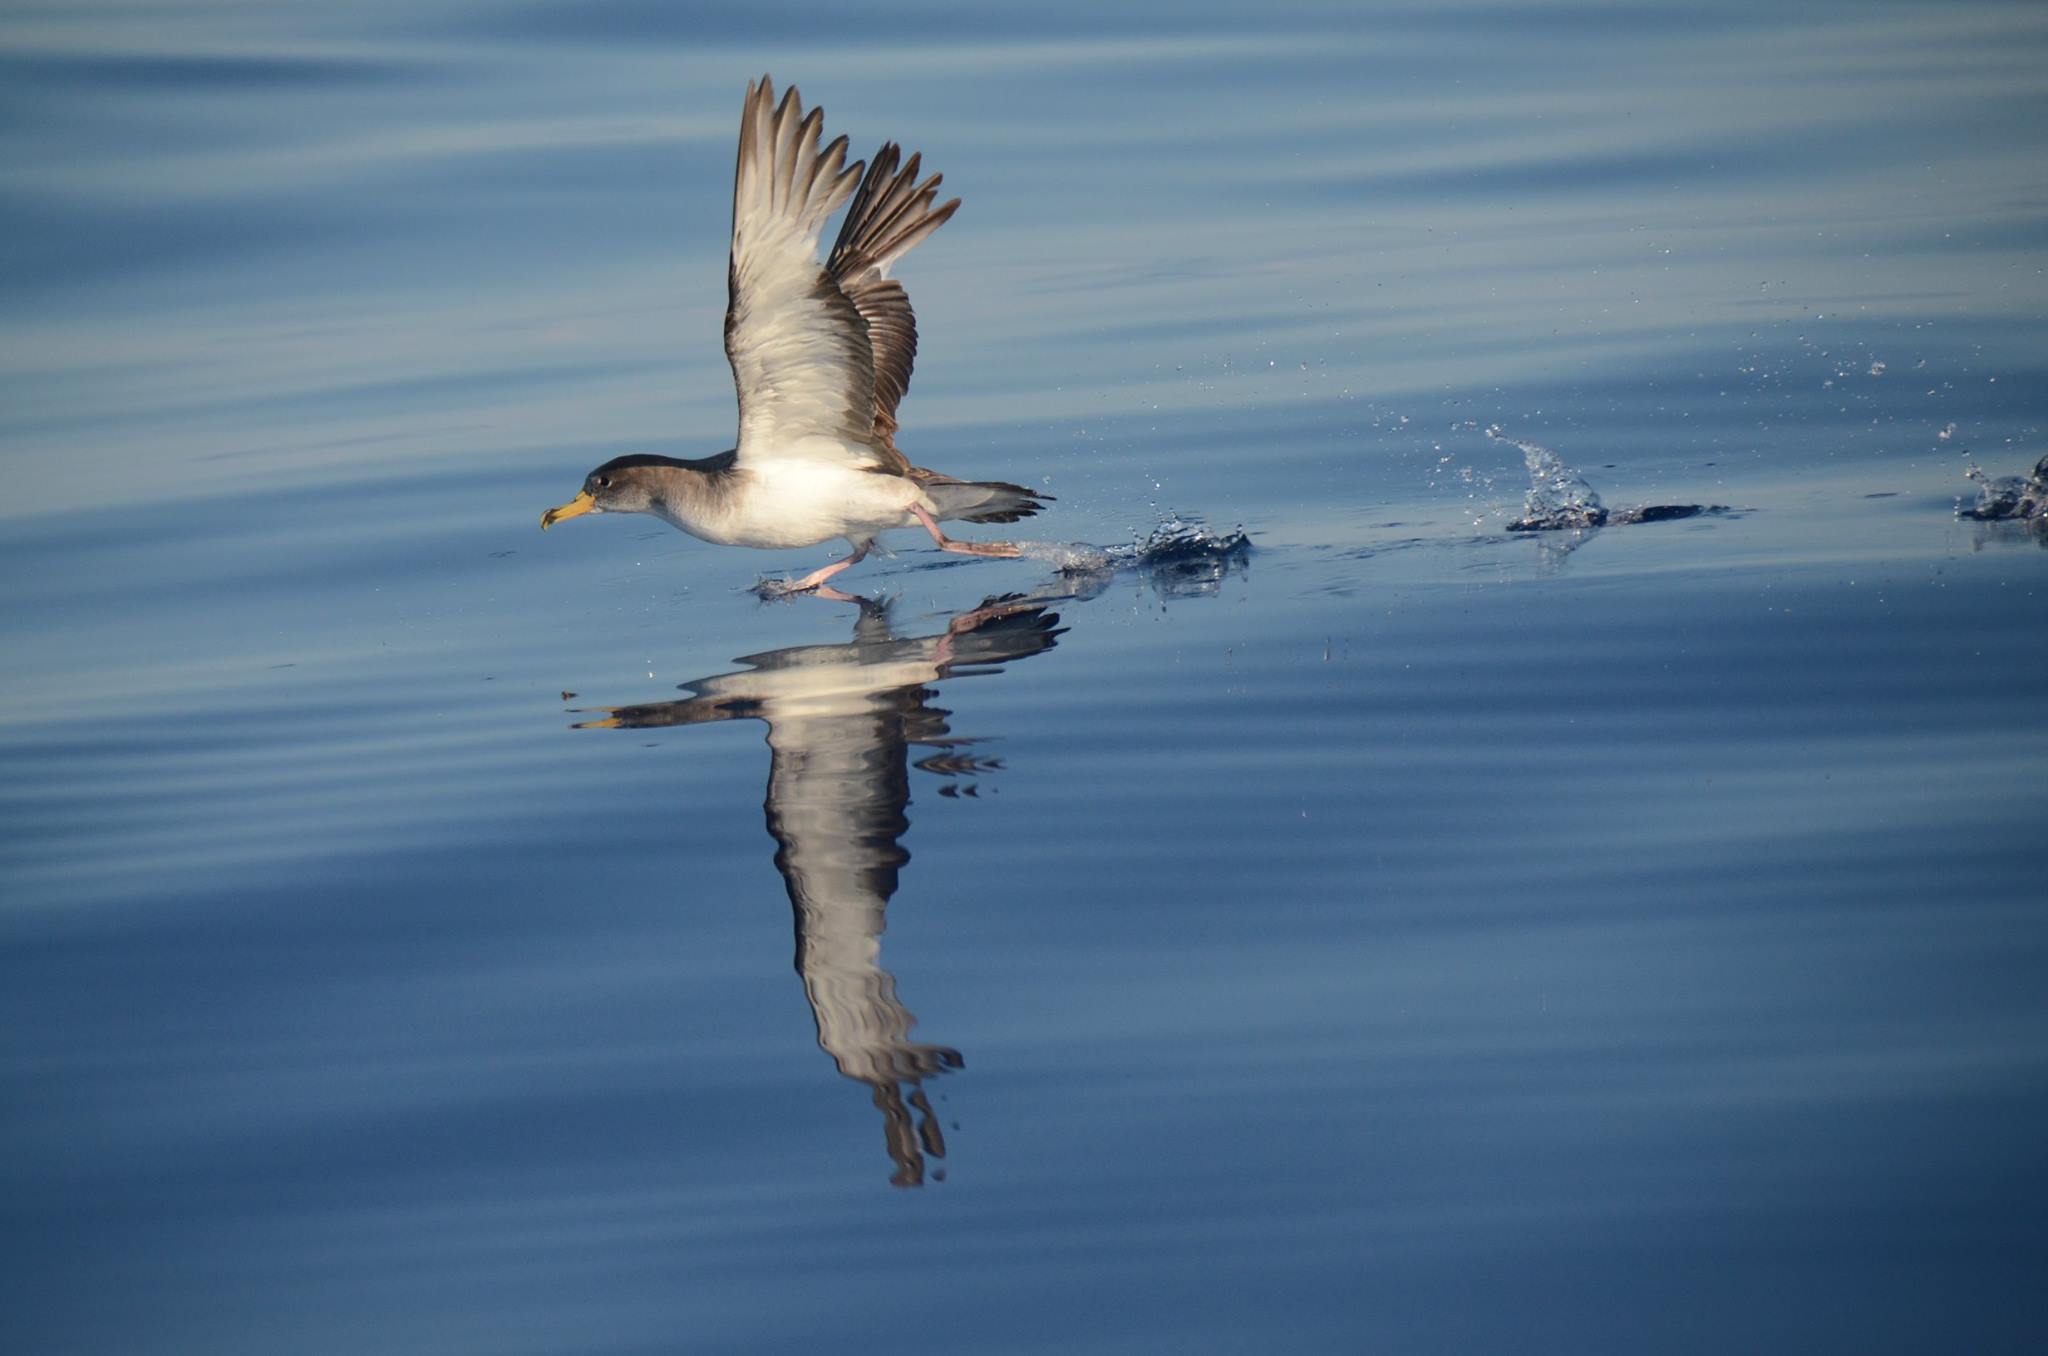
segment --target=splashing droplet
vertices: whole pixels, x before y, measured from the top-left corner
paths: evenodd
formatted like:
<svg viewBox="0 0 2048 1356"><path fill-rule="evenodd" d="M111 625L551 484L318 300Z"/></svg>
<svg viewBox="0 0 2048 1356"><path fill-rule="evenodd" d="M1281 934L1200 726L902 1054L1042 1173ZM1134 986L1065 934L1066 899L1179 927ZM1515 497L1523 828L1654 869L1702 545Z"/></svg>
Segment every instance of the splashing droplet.
<svg viewBox="0 0 2048 1356"><path fill-rule="evenodd" d="M1495 429L1488 429L1486 434L1521 450L1532 482L1525 495L1524 516L1509 524L1510 531L1539 531L1599 527L1607 522L1608 512L1597 492L1576 472L1567 467L1555 453L1540 445L1511 438Z"/></svg>
<svg viewBox="0 0 2048 1356"><path fill-rule="evenodd" d="M1979 485L1978 501L1967 509L1958 504L1957 513L1959 517L1983 521L2009 521L2048 522L2048 456L2042 456L2029 477L2013 475L1992 478L1975 465L1965 468L1964 475Z"/></svg>

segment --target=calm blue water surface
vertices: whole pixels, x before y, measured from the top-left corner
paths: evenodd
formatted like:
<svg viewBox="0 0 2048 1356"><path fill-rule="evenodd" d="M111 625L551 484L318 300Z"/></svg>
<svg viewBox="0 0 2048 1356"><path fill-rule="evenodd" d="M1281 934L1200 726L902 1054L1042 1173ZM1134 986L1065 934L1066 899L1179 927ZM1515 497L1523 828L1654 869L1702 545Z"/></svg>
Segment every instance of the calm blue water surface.
<svg viewBox="0 0 2048 1356"><path fill-rule="evenodd" d="M15 4L0 21L0 890L0 1341L20 1353L628 1353L726 1351L2033 1351L2048 1339L2047 536L1954 517L1966 467L2023 472L2048 445L2048 12L2033 4L1015 6L758 4L727 14L637 0L324 4ZM734 125L746 80L797 81L861 153L892 136L923 152L967 207L902 267L925 337L901 442L920 463L1049 490L1034 539L1131 547L1174 520L1246 529L1251 552L1064 576L1047 560L960 562L907 535L844 579L872 603L760 602L748 587L832 556L716 549L635 517L536 527L596 463L627 451L704 456L731 443L733 398L719 340ZM1616 507L1694 503L1720 512L1581 533L1511 534L1530 481L1513 439L1548 447Z"/></svg>

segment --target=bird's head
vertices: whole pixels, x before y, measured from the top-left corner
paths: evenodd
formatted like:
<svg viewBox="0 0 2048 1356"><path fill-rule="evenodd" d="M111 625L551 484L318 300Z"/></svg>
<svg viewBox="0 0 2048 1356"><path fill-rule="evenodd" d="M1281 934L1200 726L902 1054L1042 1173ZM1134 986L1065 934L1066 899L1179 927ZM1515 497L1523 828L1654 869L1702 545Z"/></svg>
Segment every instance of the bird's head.
<svg viewBox="0 0 2048 1356"><path fill-rule="evenodd" d="M613 459L591 471L585 479L581 491L569 502L547 510L540 519L543 531L560 521L590 513L618 513L651 512L659 497L655 476L661 466L675 464L666 458L627 456Z"/></svg>

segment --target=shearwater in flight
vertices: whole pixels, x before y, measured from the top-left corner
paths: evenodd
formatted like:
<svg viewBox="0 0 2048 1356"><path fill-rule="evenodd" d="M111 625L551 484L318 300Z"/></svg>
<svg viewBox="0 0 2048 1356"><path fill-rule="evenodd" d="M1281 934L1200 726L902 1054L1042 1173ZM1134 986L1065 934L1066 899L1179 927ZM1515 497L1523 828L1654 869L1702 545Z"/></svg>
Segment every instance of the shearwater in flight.
<svg viewBox="0 0 2048 1356"><path fill-rule="evenodd" d="M588 513L648 513L710 543L785 550L845 538L852 553L784 586L788 592L813 590L866 556L879 532L922 526L944 552L1014 558L1015 543L954 540L940 522L1009 523L1038 512L1051 496L1009 483L963 481L913 465L895 446L896 410L909 384L917 343L914 315L902 285L888 276L891 266L953 215L960 200L933 207L940 174L919 183L920 158L886 142L869 163L844 164L848 143L843 134L821 150L822 108L805 113L794 85L778 101L767 76L747 88L737 151L725 343L739 398L737 447L707 458L688 460L648 454L618 457L590 472L576 498L543 514L541 527ZM815 251L826 218L852 199L833 248L821 266Z"/></svg>

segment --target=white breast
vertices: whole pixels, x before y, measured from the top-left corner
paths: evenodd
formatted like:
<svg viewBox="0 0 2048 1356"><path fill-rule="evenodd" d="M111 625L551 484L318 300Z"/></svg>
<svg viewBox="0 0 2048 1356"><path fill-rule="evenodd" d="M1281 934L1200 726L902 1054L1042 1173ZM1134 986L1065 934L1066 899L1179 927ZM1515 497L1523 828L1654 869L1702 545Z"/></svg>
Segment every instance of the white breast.
<svg viewBox="0 0 2048 1356"><path fill-rule="evenodd" d="M675 526L713 543L764 548L805 547L847 536L864 538L877 532L916 524L908 509L922 494L914 483L900 477L859 470L843 464L809 458L751 460L725 484L731 488L708 503L676 506L666 517Z"/></svg>

